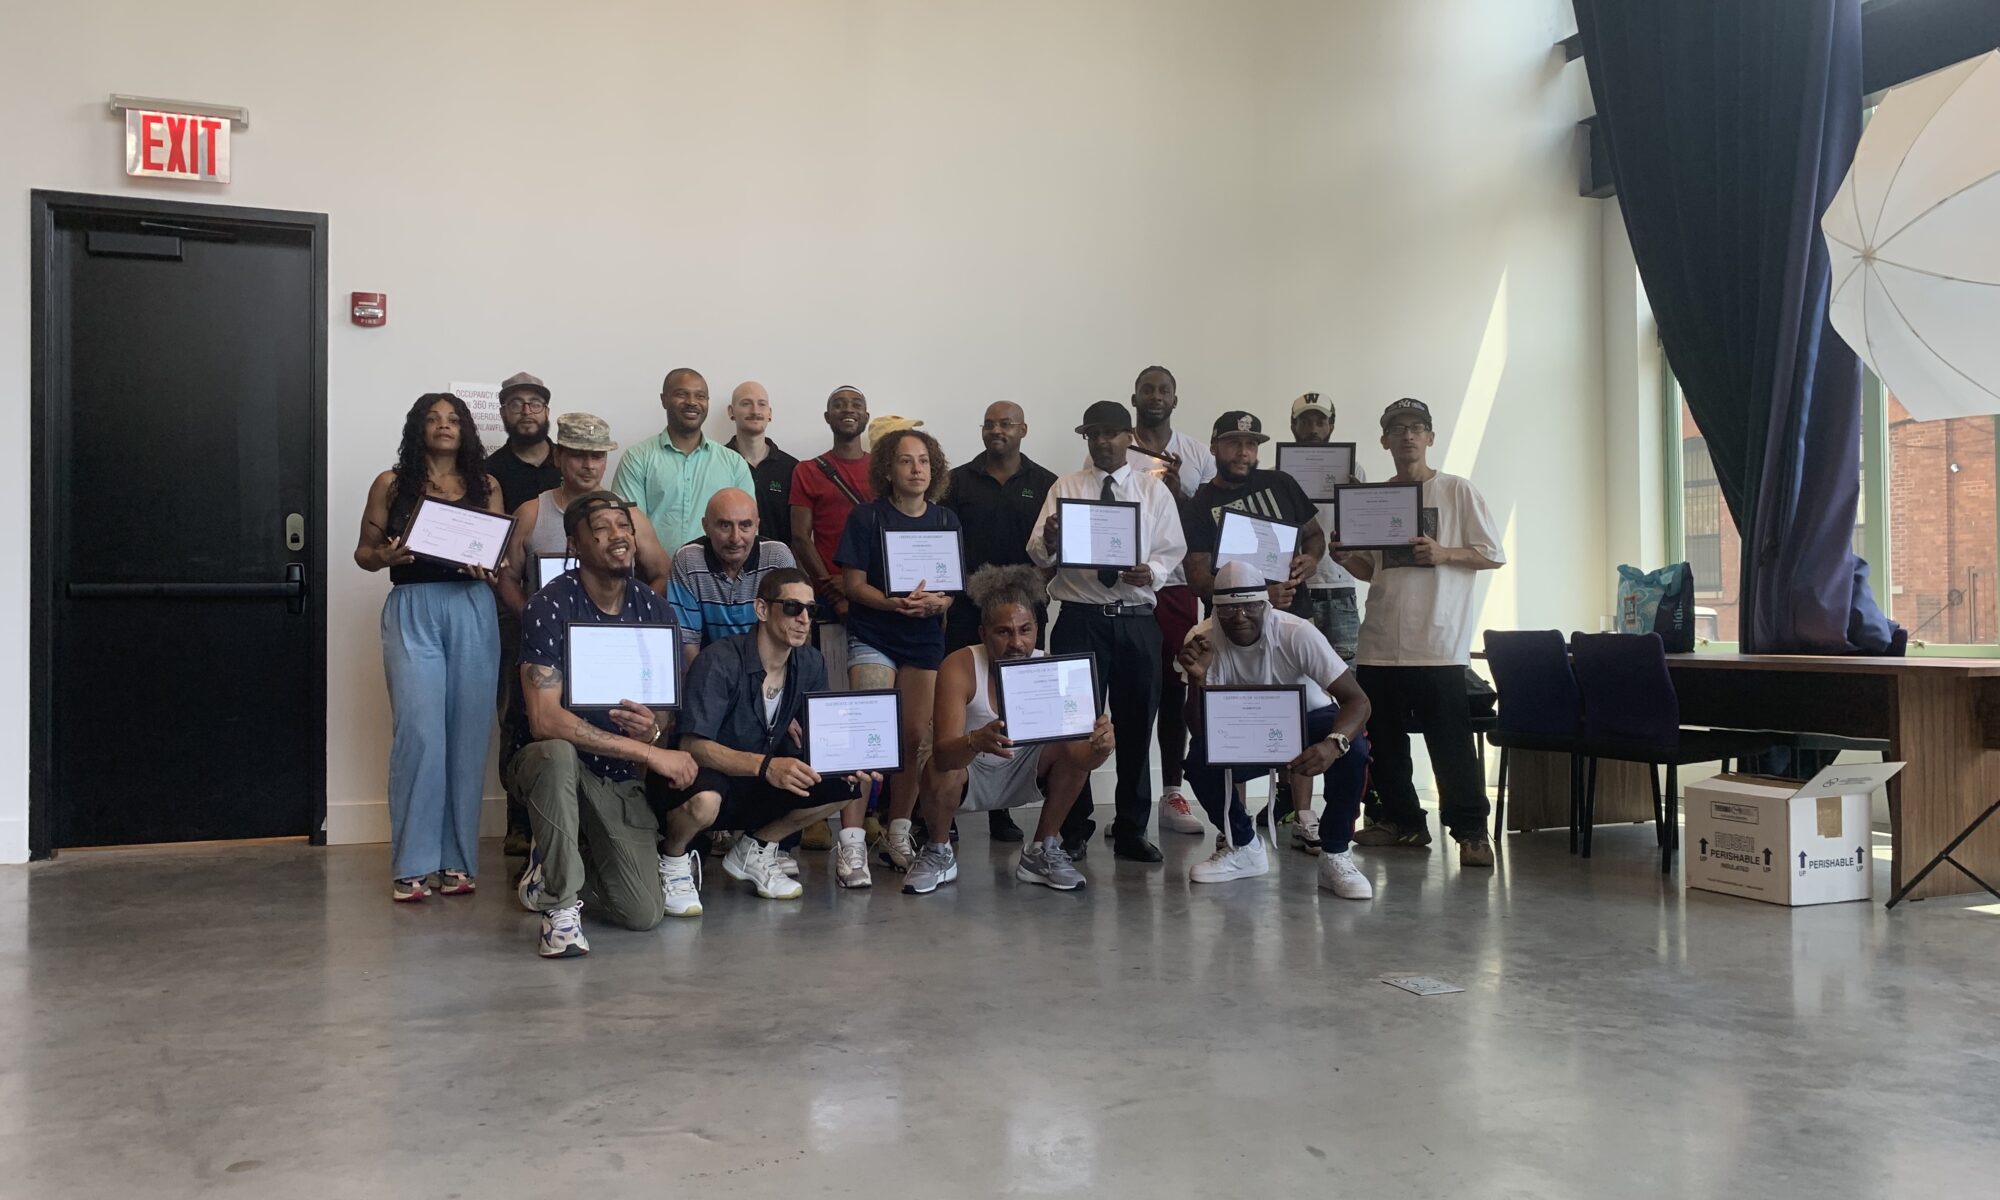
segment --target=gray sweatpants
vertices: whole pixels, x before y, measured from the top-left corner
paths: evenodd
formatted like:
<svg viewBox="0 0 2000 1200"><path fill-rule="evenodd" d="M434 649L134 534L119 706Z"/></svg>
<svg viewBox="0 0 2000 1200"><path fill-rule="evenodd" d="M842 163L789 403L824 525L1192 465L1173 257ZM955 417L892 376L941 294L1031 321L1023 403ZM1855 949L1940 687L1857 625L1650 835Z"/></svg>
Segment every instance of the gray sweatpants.
<svg viewBox="0 0 2000 1200"><path fill-rule="evenodd" d="M646 798L643 780L609 781L584 768L572 743L551 739L528 744L509 763L513 786L525 803L542 865L545 890L557 908L575 903L580 895L607 920L632 930L650 930L666 915L658 865L659 827Z"/></svg>

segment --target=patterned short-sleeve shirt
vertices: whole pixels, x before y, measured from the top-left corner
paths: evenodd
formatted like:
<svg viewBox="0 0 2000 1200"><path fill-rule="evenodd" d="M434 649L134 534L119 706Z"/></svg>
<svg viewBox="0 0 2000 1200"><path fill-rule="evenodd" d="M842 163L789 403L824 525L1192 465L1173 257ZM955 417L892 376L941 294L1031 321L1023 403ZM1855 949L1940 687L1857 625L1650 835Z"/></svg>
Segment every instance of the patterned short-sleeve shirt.
<svg viewBox="0 0 2000 1200"><path fill-rule="evenodd" d="M521 663L560 670L564 669L568 623L610 623L675 622L674 611L667 601L638 580L628 578L623 606L617 615L604 613L591 601L575 571L561 575L531 598L522 614ZM594 774L606 780L619 781L637 778L641 769L634 763L580 751L581 762ZM618 732L606 712L597 711L581 715L590 723L614 733Z"/></svg>

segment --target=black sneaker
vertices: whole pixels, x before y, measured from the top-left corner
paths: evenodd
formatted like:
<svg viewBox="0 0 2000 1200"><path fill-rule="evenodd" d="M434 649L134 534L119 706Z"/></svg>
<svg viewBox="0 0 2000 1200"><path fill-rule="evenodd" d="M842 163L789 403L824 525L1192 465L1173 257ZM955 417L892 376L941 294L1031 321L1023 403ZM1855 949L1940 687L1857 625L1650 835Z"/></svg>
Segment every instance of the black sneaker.
<svg viewBox="0 0 2000 1200"><path fill-rule="evenodd" d="M1082 833L1074 838L1064 834L1062 841L1062 848L1072 861L1081 861L1087 856L1088 844L1098 826L1094 820L1086 819Z"/></svg>
<svg viewBox="0 0 2000 1200"><path fill-rule="evenodd" d="M1432 837L1426 825L1408 829L1388 823L1371 823L1355 833L1352 840L1357 845L1376 847L1398 847L1421 848L1431 845Z"/></svg>
<svg viewBox="0 0 2000 1200"><path fill-rule="evenodd" d="M989 811L989 834L992 841L998 843L1019 843L1025 840L1025 833L1014 821L1008 811L1003 809Z"/></svg>

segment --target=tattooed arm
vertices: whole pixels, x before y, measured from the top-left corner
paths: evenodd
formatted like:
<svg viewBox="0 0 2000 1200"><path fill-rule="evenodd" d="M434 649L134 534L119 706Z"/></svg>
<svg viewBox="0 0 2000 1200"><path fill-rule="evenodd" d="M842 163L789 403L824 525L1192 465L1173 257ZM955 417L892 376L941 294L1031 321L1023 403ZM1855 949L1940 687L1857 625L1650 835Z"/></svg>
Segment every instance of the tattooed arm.
<svg viewBox="0 0 2000 1200"><path fill-rule="evenodd" d="M664 748L602 729L562 707L562 673L559 668L523 662L520 669L530 733L533 740L565 740L585 752L636 763L682 787L692 781L696 769L694 760L682 751Z"/></svg>

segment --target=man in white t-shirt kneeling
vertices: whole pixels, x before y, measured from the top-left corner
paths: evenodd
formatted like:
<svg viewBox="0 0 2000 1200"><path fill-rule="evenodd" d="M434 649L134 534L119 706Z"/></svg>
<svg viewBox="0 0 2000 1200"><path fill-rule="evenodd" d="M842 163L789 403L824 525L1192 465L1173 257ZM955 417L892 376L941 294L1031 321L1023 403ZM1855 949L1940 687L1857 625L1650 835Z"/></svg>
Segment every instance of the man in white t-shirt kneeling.
<svg viewBox="0 0 2000 1200"><path fill-rule="evenodd" d="M1186 775L1219 835L1214 855L1193 867L1189 876L1196 883L1215 883L1268 873L1270 862L1239 793L1226 796L1222 768L1209 764L1201 711L1208 688L1247 685L1302 686L1305 692L1307 748L1284 769L1300 777L1326 776L1326 803L1321 825L1320 886L1344 898L1369 899L1373 886L1353 860L1349 844L1365 787L1369 756L1365 733L1370 711L1369 699L1327 639L1307 620L1272 609L1262 574L1245 562L1229 562L1215 576L1212 617L1194 627L1178 660L1189 681L1188 722L1194 738Z"/></svg>
<svg viewBox="0 0 2000 1200"><path fill-rule="evenodd" d="M922 777L919 801L929 837L905 876L904 893L927 894L957 878L957 865L948 834L958 808L989 812L1041 802L1035 834L1021 853L1015 878L1061 890L1081 889L1086 881L1064 849L1060 830L1090 773L1109 759L1116 744L1110 715L1100 713L1088 738L1015 746L999 713L998 663L1040 658L1038 613L1049 603L1045 583L1036 567L1022 564L980 567L967 582L968 597L980 615L979 641L949 654L940 666L935 687L933 750ZM1100 670L1118 669L1115 664L1100 664Z"/></svg>

